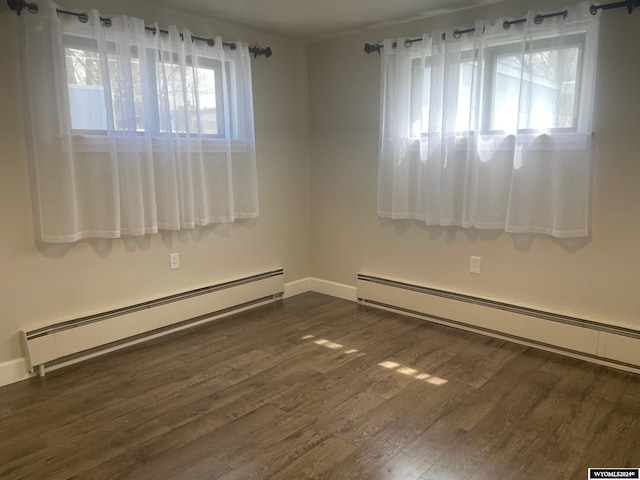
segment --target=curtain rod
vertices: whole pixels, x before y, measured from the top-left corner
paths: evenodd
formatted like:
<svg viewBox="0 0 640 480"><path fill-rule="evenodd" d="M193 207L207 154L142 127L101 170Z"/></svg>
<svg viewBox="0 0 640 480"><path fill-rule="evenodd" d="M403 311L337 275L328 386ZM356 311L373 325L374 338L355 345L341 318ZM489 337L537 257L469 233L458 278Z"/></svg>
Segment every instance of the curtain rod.
<svg viewBox="0 0 640 480"><path fill-rule="evenodd" d="M7 0L7 4L11 10L15 11L19 16L25 8L29 13L37 13L39 8L37 4L23 0ZM77 17L80 22L87 23L89 19L88 13L76 12L60 9L56 9L58 14L63 14ZM267 58L272 55L272 51L270 47L250 47L249 50L254 56L254 58L263 55ZM201 41L205 42L210 46L215 46L215 39L191 35L191 41ZM112 26L112 22L111 18L105 17L100 17L100 21L104 27L108 28ZM229 47L232 51L236 49L236 44L231 42L223 42L223 46ZM152 31L155 36L156 31L156 27L144 25L147 31ZM168 30L162 29L158 31L163 34L169 34ZM179 37L184 41L184 36L181 32Z"/></svg>
<svg viewBox="0 0 640 480"><path fill-rule="evenodd" d="M634 8L640 7L640 0L624 0L622 1L599 5L592 4L589 8L590 14L596 15L599 10L607 10L619 8L627 8L629 15L633 12ZM541 24L545 19L560 16L567 17L567 10L544 15L540 14L535 16L533 21L537 24ZM364 50L367 54L375 52L381 52L383 45L379 43L373 44L365 43ZM527 18L504 21L502 26L507 31L511 25L527 22ZM477 29L472 27L465 29L457 29L453 31L453 37L458 38L463 34L473 32ZM413 43L422 41L422 38L405 39L404 47L410 47ZM397 41L392 44L393 49L397 47ZM443 41L445 36L443 32Z"/></svg>

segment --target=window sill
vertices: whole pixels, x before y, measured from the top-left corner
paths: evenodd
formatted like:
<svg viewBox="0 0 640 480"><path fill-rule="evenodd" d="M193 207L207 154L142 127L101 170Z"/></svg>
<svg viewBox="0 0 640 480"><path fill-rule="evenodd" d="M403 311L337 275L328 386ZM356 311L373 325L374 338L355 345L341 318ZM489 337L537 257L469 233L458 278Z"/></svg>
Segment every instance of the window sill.
<svg viewBox="0 0 640 480"><path fill-rule="evenodd" d="M145 151L150 147L152 151L160 153L172 150L182 151L189 149L206 153L226 153L228 150L233 153L247 153L253 141L247 140L233 140L229 142L223 138L166 137L162 136L136 136L72 134L68 136L63 135L59 136L61 151L65 153L72 151L86 153L106 153L113 150L118 151Z"/></svg>

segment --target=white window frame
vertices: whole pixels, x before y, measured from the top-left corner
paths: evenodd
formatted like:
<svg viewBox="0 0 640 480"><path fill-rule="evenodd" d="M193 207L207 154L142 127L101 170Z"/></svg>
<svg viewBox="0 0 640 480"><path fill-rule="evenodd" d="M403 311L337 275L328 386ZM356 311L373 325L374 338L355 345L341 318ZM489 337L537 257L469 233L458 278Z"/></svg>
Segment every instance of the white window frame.
<svg viewBox="0 0 640 480"><path fill-rule="evenodd" d="M213 70L215 74L215 82L217 129L216 133L191 134L188 136L213 140L225 138L223 83L222 66L221 61L200 57L198 61L198 68ZM158 63L155 58L155 52L149 48L147 52L147 77L149 82L148 91L155 93L156 102L151 102L152 114L152 131L137 129L137 134L141 136L147 134L154 136L163 136L166 132L160 126L160 116L158 98L157 68ZM98 53L97 40L93 38L65 33L63 37L65 53L67 48L89 51ZM99 137L108 134L106 129L79 129L71 128L72 135L93 136ZM239 140L237 133L239 129L235 123L237 118L233 105L230 105L230 127L232 140ZM230 60L225 60L227 76L226 81L230 89L234 84L233 80L234 72L234 62ZM65 107L72 125L72 116L69 101ZM186 132L172 132L180 136L187 136ZM115 129L115 133L124 132L120 129ZM191 61L188 56L187 64L192 65ZM112 100L105 98L105 102ZM230 97L235 99L234 94ZM112 42L108 42L111 47Z"/></svg>
<svg viewBox="0 0 640 480"><path fill-rule="evenodd" d="M548 36L530 39L527 43L532 48L527 48L526 53L531 53L554 50L569 47L579 47L579 58L576 73L575 103L571 127L552 127L541 129L532 129L518 128L516 133L521 134L535 133L542 131L550 133L588 133L579 131L579 116L581 105L581 94L584 80L583 75L583 65L584 53L587 43L587 32L582 30L577 32L568 32L560 36ZM516 42L507 42L487 48L487 56L483 59L484 65L476 68L482 72L481 99L482 116L479 131L462 130L456 132L458 137L472 136L478 133L482 135L493 135L504 134L504 130L492 129L494 114L493 109L495 96L497 61L501 57L512 53L516 54L521 52L520 41ZM413 70L420 67L422 63L417 55L412 61L411 70L411 89L410 130L415 121L421 118L422 112L422 105L417 105L415 90L424 87L415 85L416 75ZM476 63L477 59L473 49L463 49L461 55ZM425 57L425 73L430 65L430 57ZM419 133L422 138L429 137L430 131L423 131ZM414 131L410 131L408 136L413 139L418 139Z"/></svg>

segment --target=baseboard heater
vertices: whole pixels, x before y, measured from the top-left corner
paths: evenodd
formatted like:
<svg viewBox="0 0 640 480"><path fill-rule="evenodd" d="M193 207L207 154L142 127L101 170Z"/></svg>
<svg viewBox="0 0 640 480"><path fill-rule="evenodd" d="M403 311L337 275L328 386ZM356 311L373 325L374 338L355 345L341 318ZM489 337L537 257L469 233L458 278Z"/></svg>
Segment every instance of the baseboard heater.
<svg viewBox="0 0 640 480"><path fill-rule="evenodd" d="M630 371L640 374L640 331L633 329L596 322L448 291L377 276L359 273L357 277L357 297L362 304L402 313L431 321L568 355Z"/></svg>
<svg viewBox="0 0 640 480"><path fill-rule="evenodd" d="M80 358L85 358L197 325L281 298L284 288L284 272L282 268L207 286L96 314L21 331L30 373L37 367L40 375L44 375L46 366Z"/></svg>

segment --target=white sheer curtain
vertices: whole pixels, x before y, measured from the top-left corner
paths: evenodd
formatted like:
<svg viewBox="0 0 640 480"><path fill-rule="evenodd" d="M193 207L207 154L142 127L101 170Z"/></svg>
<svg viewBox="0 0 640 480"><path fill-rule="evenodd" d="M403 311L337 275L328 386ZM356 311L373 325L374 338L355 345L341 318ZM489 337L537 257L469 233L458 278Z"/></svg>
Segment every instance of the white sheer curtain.
<svg viewBox="0 0 640 480"><path fill-rule="evenodd" d="M505 26L502 18L492 23L476 22L475 32L436 31L409 45L404 38L385 40L382 57L381 129L378 195L378 213L382 218L423 220L429 225L455 226L546 234L558 237L578 237L589 235L591 151L591 124L596 71L599 18L589 13L589 5L584 3L568 8L566 14L542 19L537 12L528 12L526 21Z"/></svg>
<svg viewBox="0 0 640 480"><path fill-rule="evenodd" d="M25 112L37 227L43 242L71 242L90 237L110 238L154 233L161 229L176 230L258 216L258 207L250 59L247 44L236 43L236 48L223 47L221 38L216 38L214 46L202 41L192 41L190 31L169 27L167 35L145 29L144 20L121 16L111 17L111 26L104 25L97 10L88 12L88 20L56 13L57 5L47 0L40 0L38 14L23 13L21 20Z"/></svg>

